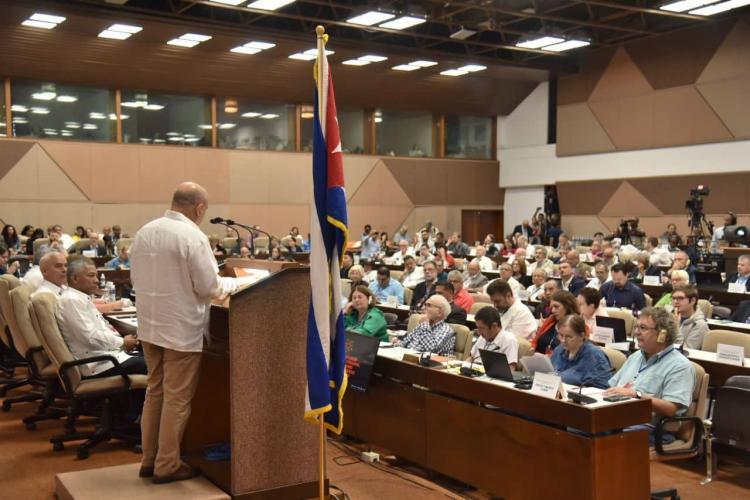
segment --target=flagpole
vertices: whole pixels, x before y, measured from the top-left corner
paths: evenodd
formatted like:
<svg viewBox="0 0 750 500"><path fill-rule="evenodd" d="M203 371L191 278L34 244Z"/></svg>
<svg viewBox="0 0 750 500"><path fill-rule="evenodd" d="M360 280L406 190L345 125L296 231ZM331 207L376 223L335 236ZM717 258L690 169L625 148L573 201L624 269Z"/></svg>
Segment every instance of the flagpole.
<svg viewBox="0 0 750 500"><path fill-rule="evenodd" d="M319 499L322 500L326 499L325 490L326 466L326 439L325 416L322 414L318 416L319 422ZM320 97L320 93L328 89L322 90L323 80L323 70L322 57L324 57L324 43L325 29L322 25L318 25L315 29L317 37L317 49L318 55L316 68L317 72L318 94L318 104L319 108L318 117L322 116L319 109L322 105ZM326 124L322 123L323 131Z"/></svg>

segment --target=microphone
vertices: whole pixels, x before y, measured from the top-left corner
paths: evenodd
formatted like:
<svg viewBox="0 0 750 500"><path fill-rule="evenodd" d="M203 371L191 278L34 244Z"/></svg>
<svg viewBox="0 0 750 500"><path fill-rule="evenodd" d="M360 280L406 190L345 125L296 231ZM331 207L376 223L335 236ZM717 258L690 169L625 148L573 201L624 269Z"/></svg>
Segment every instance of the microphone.
<svg viewBox="0 0 750 500"><path fill-rule="evenodd" d="M240 254L239 250L241 247L241 243L242 239L240 235L238 230L233 226L233 221L225 219L221 217L215 217L208 221L212 224L216 224L223 225L233 230L237 237L237 243L235 247L232 251L232 253Z"/></svg>
<svg viewBox="0 0 750 500"><path fill-rule="evenodd" d="M568 392L567 395L569 400L582 405L596 403L596 399L586 395L582 395L582 389L585 385L593 380L593 377L589 377L591 378L586 379L580 384L578 393L572 392Z"/></svg>
<svg viewBox="0 0 750 500"><path fill-rule="evenodd" d="M252 234L255 230L256 231L268 237L270 245L270 239L275 238L276 237L267 232L257 227L254 227L236 222L230 219L226 219L225 222L229 224L238 226L246 230Z"/></svg>
<svg viewBox="0 0 750 500"><path fill-rule="evenodd" d="M472 355L471 360L469 367L461 366L460 370L460 374L466 376L472 377L479 376L481 372L473 370L473 365L476 359L477 358L473 356Z"/></svg>
<svg viewBox="0 0 750 500"><path fill-rule="evenodd" d="M212 224L224 224L224 219L220 217L211 218L209 222Z"/></svg>

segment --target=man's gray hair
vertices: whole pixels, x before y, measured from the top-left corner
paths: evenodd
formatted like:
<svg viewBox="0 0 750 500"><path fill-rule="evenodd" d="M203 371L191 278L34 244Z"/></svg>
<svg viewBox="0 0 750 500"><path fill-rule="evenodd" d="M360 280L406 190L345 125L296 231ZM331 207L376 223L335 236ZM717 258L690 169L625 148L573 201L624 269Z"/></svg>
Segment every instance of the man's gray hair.
<svg viewBox="0 0 750 500"><path fill-rule="evenodd" d="M462 273L457 270L453 270L448 273L448 279L449 281L454 279L463 281Z"/></svg>
<svg viewBox="0 0 750 500"><path fill-rule="evenodd" d="M451 309L450 304L444 296L437 294L430 296L429 301L435 305L441 310L442 314L442 319L444 320L450 315Z"/></svg>
<svg viewBox="0 0 750 500"><path fill-rule="evenodd" d="M67 269L67 278L70 283L73 277L77 276L78 274L82 272L85 267L90 266L96 267L94 261L87 257L77 257L79 258L72 259L69 263Z"/></svg>
<svg viewBox="0 0 750 500"><path fill-rule="evenodd" d="M40 265L51 257L47 258L47 257L55 254L64 254L61 250L55 247L47 247L42 251L38 251L38 260L36 254L34 260L36 265Z"/></svg>
<svg viewBox="0 0 750 500"><path fill-rule="evenodd" d="M673 315L660 307L645 307L640 313L640 317L649 317L654 321L655 325L654 327L658 334L662 331L666 333L666 338L664 344L668 346L673 344L678 336L678 327Z"/></svg>

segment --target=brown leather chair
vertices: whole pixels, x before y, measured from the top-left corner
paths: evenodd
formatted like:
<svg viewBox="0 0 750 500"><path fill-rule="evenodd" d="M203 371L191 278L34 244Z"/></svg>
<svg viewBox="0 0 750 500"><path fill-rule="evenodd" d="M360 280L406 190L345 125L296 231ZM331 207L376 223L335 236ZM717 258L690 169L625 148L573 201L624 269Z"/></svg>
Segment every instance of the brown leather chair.
<svg viewBox="0 0 750 500"><path fill-rule="evenodd" d="M108 355L102 355L89 358L75 359L63 338L58 326L55 314L57 299L50 294L43 294L33 296L29 309L34 328L41 340L46 352L57 370L63 389L72 402L71 415L83 413L82 404L87 401L96 400L101 404L100 422L94 433L76 433L52 437L50 440L55 451L63 450L65 441L87 439L77 450L77 458L82 459L87 458L91 448L101 442L105 442L114 438L137 444L140 438L138 426L122 424L115 408L118 399L129 391L146 390L146 375L128 375L123 372L117 375L99 378L84 378L79 367L90 362L108 360L116 367L121 366L115 357Z"/></svg>
<svg viewBox="0 0 750 500"><path fill-rule="evenodd" d="M15 368L27 366L22 354L17 350L14 338L16 328L14 315L10 297L10 291L20 286L20 281L13 275L2 275L0 279L0 313L4 327L0 332L0 339L2 343L3 357L3 370L8 378L0 380L0 397L6 397L7 391L29 385L30 381L28 377L14 377ZM2 406L3 411L9 411L14 403L34 401L40 398L40 394L32 391L25 394L6 398Z"/></svg>

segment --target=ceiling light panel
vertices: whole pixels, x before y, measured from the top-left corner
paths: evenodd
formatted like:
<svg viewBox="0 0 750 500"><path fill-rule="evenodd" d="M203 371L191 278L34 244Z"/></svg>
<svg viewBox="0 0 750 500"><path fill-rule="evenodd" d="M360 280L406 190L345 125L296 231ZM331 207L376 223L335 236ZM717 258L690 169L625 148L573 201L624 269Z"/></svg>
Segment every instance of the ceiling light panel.
<svg viewBox="0 0 750 500"><path fill-rule="evenodd" d="M187 33L178 38L185 40L201 42L204 42L209 40L213 37L210 36L198 34L191 33Z"/></svg>
<svg viewBox="0 0 750 500"><path fill-rule="evenodd" d="M358 58L358 60L363 61L375 63L384 61L388 59L387 57L375 55L366 55Z"/></svg>
<svg viewBox="0 0 750 500"><path fill-rule="evenodd" d="M750 5L750 0L730 0L724 2L689 11L690 14L707 16L716 14L730 10Z"/></svg>
<svg viewBox="0 0 750 500"><path fill-rule="evenodd" d="M304 52L304 54L309 55L311 55L317 57L317 49L309 49ZM336 52L329 50L324 50L326 56L334 54Z"/></svg>
<svg viewBox="0 0 750 500"><path fill-rule="evenodd" d="M408 64L412 66L416 66L422 68L434 66L438 64L438 63L434 61L422 60L418 60L408 63Z"/></svg>
<svg viewBox="0 0 750 500"><path fill-rule="evenodd" d="M569 40L564 42L548 46L545 46L542 50L554 52L560 52L582 47L590 45L590 42L586 41L578 40Z"/></svg>
<svg viewBox="0 0 750 500"><path fill-rule="evenodd" d="M272 48L276 46L277 45L273 43L256 41L253 41L248 43L244 44L245 47L257 49L262 50L266 50Z"/></svg>
<svg viewBox="0 0 750 500"><path fill-rule="evenodd" d="M224 4L224 5L237 6L243 3L248 0L210 0L211 3Z"/></svg>
<svg viewBox="0 0 750 500"><path fill-rule="evenodd" d="M369 26L375 25L394 18L396 16L393 14L376 11L370 11L355 17L351 18L346 21L347 23L360 25Z"/></svg>
<svg viewBox="0 0 750 500"><path fill-rule="evenodd" d="M303 53L296 53L289 56L287 57L290 59L308 61L316 59L317 56Z"/></svg>
<svg viewBox="0 0 750 500"><path fill-rule="evenodd" d="M461 71L472 72L476 72L486 70L487 68L486 66L474 64L469 64L459 68L457 68Z"/></svg>
<svg viewBox="0 0 750 500"><path fill-rule="evenodd" d="M660 7L661 10L669 11L674 12L683 12L698 8L715 2L718 0L682 0L674 2L670 2Z"/></svg>
<svg viewBox="0 0 750 500"><path fill-rule="evenodd" d="M398 65L393 67L392 69L394 70L401 71L407 71L405 72L414 71L420 69L420 68L421 67L408 64L401 64L403 65Z"/></svg>
<svg viewBox="0 0 750 500"><path fill-rule="evenodd" d="M124 40L132 36L132 34L124 32L113 31L109 30L104 30L98 34L98 37L103 38L120 40Z"/></svg>
<svg viewBox="0 0 750 500"><path fill-rule="evenodd" d="M274 11L294 2L296 0L257 0L245 6L251 8L262 10Z"/></svg>
<svg viewBox="0 0 750 500"><path fill-rule="evenodd" d="M253 48L244 46L241 46L230 49L230 52L237 53L252 55L261 52L261 49Z"/></svg>
<svg viewBox="0 0 750 500"><path fill-rule="evenodd" d="M185 40L177 38L178 39L173 39L168 41L167 44L175 46L185 47L187 48L191 48L199 44L201 42Z"/></svg>
<svg viewBox="0 0 750 500"><path fill-rule="evenodd" d="M371 62L358 59L349 59L351 60L346 60L341 63L345 65L356 66L364 66L370 64L370 63Z"/></svg>
<svg viewBox="0 0 750 500"><path fill-rule="evenodd" d="M24 21L21 24L25 26L46 29L52 29L67 19L65 17L39 13L35 13Z"/></svg>
<svg viewBox="0 0 750 500"><path fill-rule="evenodd" d="M516 47L532 49L536 49L540 48L565 41L564 39L557 37L548 36L544 36L522 42L516 43Z"/></svg>
<svg viewBox="0 0 750 500"><path fill-rule="evenodd" d="M397 19L395 19L379 25L379 27L397 30L401 30L409 28L426 22L426 18L421 18L409 16L404 16Z"/></svg>
<svg viewBox="0 0 750 500"><path fill-rule="evenodd" d="M448 70L442 71L440 74L445 76L449 76L453 77L458 76L462 76L467 74L470 72L458 69L450 69Z"/></svg>

